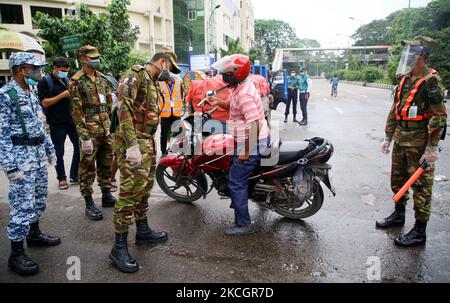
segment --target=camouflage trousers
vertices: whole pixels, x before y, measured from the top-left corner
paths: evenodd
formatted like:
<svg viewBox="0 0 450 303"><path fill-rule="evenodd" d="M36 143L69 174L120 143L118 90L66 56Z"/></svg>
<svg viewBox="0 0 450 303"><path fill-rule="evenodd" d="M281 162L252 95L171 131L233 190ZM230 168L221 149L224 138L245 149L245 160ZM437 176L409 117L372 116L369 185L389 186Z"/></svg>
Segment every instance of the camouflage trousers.
<svg viewBox="0 0 450 303"><path fill-rule="evenodd" d="M13 241L21 241L25 239L29 232L30 228L30 224L38 221L43 213L46 207L48 191L48 176L47 165L36 170L23 172L24 176L24 180L10 181L8 199L10 207L9 222L7 229L8 238Z"/></svg>
<svg viewBox="0 0 450 303"><path fill-rule="evenodd" d="M80 191L83 196L88 196L93 194L92 186L96 178L101 189L111 189L111 170L113 157L112 142L112 138L108 137L106 138L91 138L94 146L94 151L92 155L85 155L80 146L80 156L79 173Z"/></svg>
<svg viewBox="0 0 450 303"><path fill-rule="evenodd" d="M133 218L138 221L146 218L149 207L148 200L154 184L154 179L156 168L156 150L153 140L145 140L139 139L138 141L142 157L142 164L134 168L125 158L125 151L118 151L118 161L120 173L120 185L119 198L115 205L113 216L113 221L116 233L123 233L128 231L128 227L132 224Z"/></svg>
<svg viewBox="0 0 450 303"><path fill-rule="evenodd" d="M397 193L420 166L420 159L425 151L425 147L403 147L395 143L394 145L392 157L391 184L392 192ZM427 170L423 174L412 187L414 204L415 216L416 220L425 222L429 221L431 210L432 191L434 175L434 167ZM404 198L397 202L406 205L408 199L409 193L406 191Z"/></svg>

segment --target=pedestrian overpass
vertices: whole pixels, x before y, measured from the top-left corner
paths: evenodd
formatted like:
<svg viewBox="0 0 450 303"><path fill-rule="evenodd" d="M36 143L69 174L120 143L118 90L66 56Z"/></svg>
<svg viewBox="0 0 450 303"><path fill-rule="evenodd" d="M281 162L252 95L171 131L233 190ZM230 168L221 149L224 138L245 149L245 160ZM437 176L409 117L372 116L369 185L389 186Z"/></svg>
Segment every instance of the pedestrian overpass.
<svg viewBox="0 0 450 303"><path fill-rule="evenodd" d="M272 71L278 71L283 69L283 63L301 63L305 66L305 63L332 62L336 62L340 61L348 63L350 58L355 61L363 62L367 64L386 65L390 58L390 50L392 46L388 45L382 45L378 46L359 46L335 48L289 48L277 49L275 55L272 67Z"/></svg>

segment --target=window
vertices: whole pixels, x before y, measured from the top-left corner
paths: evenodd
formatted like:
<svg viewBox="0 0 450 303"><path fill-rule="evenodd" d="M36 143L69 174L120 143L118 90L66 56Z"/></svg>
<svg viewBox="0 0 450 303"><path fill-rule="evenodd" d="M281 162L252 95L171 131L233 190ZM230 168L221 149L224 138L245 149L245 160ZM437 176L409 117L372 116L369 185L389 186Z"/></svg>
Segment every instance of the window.
<svg viewBox="0 0 450 303"><path fill-rule="evenodd" d="M24 22L22 6L20 5L0 4L0 22L1 22L5 24L24 24Z"/></svg>
<svg viewBox="0 0 450 303"><path fill-rule="evenodd" d="M197 11L195 10L189 10L188 13L188 20L193 21L197 20Z"/></svg>
<svg viewBox="0 0 450 303"><path fill-rule="evenodd" d="M230 42L230 39L232 39L228 36L224 34L223 37L223 43L228 46Z"/></svg>
<svg viewBox="0 0 450 303"><path fill-rule="evenodd" d="M36 15L38 11L39 12L45 13L53 17L62 18L62 9L58 8L46 7L35 6L31 6L31 14L33 19ZM37 23L36 25L33 21L33 29L37 29L38 28Z"/></svg>

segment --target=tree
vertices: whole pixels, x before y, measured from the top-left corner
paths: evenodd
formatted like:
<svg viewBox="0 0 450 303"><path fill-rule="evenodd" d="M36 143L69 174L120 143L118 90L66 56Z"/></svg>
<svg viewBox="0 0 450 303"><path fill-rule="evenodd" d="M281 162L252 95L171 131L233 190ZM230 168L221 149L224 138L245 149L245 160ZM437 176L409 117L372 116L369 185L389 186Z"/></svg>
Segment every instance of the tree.
<svg viewBox="0 0 450 303"><path fill-rule="evenodd" d="M433 50L429 59L429 66L436 68L445 81L447 87L450 86L450 64L448 58L450 58L450 0L435 0L428 3L427 7L403 9L395 12L391 14L383 20L376 20L359 28L356 32L353 37L357 39L357 45L361 45L362 41L362 37L366 37L366 45L378 44L393 44L392 57L388 64L388 71L389 79L394 83L398 82L395 74L400 57L402 47L400 44L402 40L411 39L419 35L425 35L437 40L438 44Z"/></svg>
<svg viewBox="0 0 450 303"><path fill-rule="evenodd" d="M375 20L367 24L362 26L358 28L356 32L351 36L355 41L355 46L360 46L367 45L365 46L380 45L386 45L390 44L390 37L388 29L388 20Z"/></svg>
<svg viewBox="0 0 450 303"><path fill-rule="evenodd" d="M249 56L252 64L254 64L255 60L259 60L260 62L260 64L266 64L267 62L265 56L264 49L262 48L254 47L249 50Z"/></svg>
<svg viewBox="0 0 450 303"><path fill-rule="evenodd" d="M103 58L100 70L104 72L112 72L116 78L128 67L128 63L131 50L136 40L139 32L138 28L131 28L126 7L130 4L130 0L112 0L107 9L106 13L94 14L85 4L81 3L79 9L80 13L78 18L73 19L68 16L61 18L52 17L44 13L38 12L34 20L40 29L38 36L45 40L44 47L48 59L55 56L64 55L60 43L60 38L67 36L80 34L82 38L82 43L92 45L98 48ZM71 58L72 64L75 58Z"/></svg>
<svg viewBox="0 0 450 303"><path fill-rule="evenodd" d="M320 44L317 40L313 39L304 39L296 38L289 46L289 48L320 48L321 45Z"/></svg>
<svg viewBox="0 0 450 303"><path fill-rule="evenodd" d="M220 51L221 57L224 57L228 55L237 54L246 54L245 50L242 47L240 43L240 39L238 38L234 40L232 39L230 39L227 50L221 48Z"/></svg>
<svg viewBox="0 0 450 303"><path fill-rule="evenodd" d="M276 48L285 48L289 47L292 43L292 41L296 41L297 37L295 30L287 23L283 21L272 19L268 20L259 19L255 21L255 39L258 47L263 48L265 53L266 58L269 62L273 61L275 54Z"/></svg>

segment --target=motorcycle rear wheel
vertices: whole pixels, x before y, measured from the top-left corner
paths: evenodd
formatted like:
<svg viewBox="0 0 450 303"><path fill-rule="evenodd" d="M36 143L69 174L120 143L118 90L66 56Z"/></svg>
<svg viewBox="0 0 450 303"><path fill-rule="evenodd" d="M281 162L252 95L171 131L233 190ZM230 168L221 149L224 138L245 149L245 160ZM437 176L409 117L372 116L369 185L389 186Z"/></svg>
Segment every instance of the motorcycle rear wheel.
<svg viewBox="0 0 450 303"><path fill-rule="evenodd" d="M312 216L318 212L321 208L323 204L324 199L324 195L323 190L320 184L315 183L315 188L314 193L311 198L306 200L302 205L302 206L306 204L309 205L305 208L296 209L289 207L276 202L276 201L272 204L274 211L280 215L289 219L298 220L304 219Z"/></svg>
<svg viewBox="0 0 450 303"><path fill-rule="evenodd" d="M203 191L199 185L199 180L195 179L190 179L187 176L183 177L183 185L177 188L176 187L176 176L173 176L173 172L169 166L161 165L160 163L157 167L155 176L158 184L160 187L168 196L181 203L192 203L200 199L203 195ZM184 188L183 192L177 192L178 190Z"/></svg>

